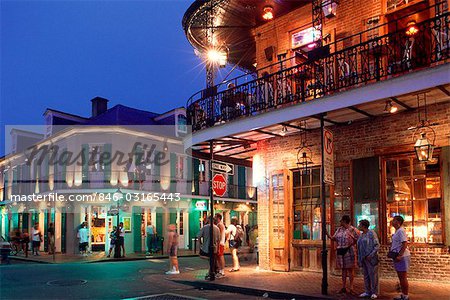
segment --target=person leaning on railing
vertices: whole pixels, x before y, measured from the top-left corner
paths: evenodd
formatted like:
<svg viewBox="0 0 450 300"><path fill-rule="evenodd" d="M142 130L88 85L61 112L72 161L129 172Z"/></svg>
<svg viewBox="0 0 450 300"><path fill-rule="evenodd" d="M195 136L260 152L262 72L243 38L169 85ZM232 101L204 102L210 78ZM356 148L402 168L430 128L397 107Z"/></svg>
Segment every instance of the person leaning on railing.
<svg viewBox="0 0 450 300"><path fill-rule="evenodd" d="M233 83L229 83L227 87L227 89L223 94L221 105L221 108L222 120L226 120L231 119L235 108L236 108L235 89L234 91L235 86Z"/></svg>

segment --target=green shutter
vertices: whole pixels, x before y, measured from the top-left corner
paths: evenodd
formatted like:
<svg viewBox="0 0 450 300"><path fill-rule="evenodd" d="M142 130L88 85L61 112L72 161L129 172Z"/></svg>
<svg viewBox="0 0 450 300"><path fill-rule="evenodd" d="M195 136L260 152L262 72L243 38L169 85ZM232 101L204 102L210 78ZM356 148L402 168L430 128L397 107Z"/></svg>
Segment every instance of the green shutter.
<svg viewBox="0 0 450 300"><path fill-rule="evenodd" d="M11 230L10 231L9 223L9 219L8 215L5 215L5 238L8 242L9 240L9 234Z"/></svg>
<svg viewBox="0 0 450 300"><path fill-rule="evenodd" d="M19 228L19 215L18 213L13 211L12 214L12 228L14 229Z"/></svg>
<svg viewBox="0 0 450 300"><path fill-rule="evenodd" d="M105 144L103 148L103 152L105 153L109 153L108 158L109 156L109 159L104 161L104 182L105 180L104 186L106 187L110 187L111 174L111 170L112 166L111 167L112 145L110 144Z"/></svg>
<svg viewBox="0 0 450 300"><path fill-rule="evenodd" d="M193 178L195 191L192 193L195 195L199 195L199 181L200 173L199 169L200 165L200 160L196 158L193 158Z"/></svg>
<svg viewBox="0 0 450 300"><path fill-rule="evenodd" d="M49 191L49 155L50 154L46 155L43 162L43 166L41 166L41 170L43 167L43 173L41 182L42 182L41 188L40 190L41 192L45 191Z"/></svg>
<svg viewBox="0 0 450 300"><path fill-rule="evenodd" d="M246 171L245 167L241 166L238 166L238 198L241 199L246 199Z"/></svg>
<svg viewBox="0 0 450 300"><path fill-rule="evenodd" d="M176 173L177 157L176 153L170 153L170 192L174 193L175 191L176 193L176 188L177 184L176 179L177 181Z"/></svg>
<svg viewBox="0 0 450 300"><path fill-rule="evenodd" d="M12 194L18 194L17 187L17 183L18 185L17 180L18 180L17 178L18 176L17 171L18 173L17 167L12 169Z"/></svg>
<svg viewBox="0 0 450 300"><path fill-rule="evenodd" d="M186 180L187 184L186 185L186 195L188 195L192 193L192 181L191 181L193 177L192 168L192 157L187 157L186 161L187 173L188 174Z"/></svg>
<svg viewBox="0 0 450 300"><path fill-rule="evenodd" d="M48 209L45 209L44 212L44 251L47 252L48 250L48 226L49 222L48 217Z"/></svg>
<svg viewBox="0 0 450 300"><path fill-rule="evenodd" d="M153 185L153 189L156 193L157 192L161 190L160 179L160 164L158 163L154 163L154 172ZM159 152L155 150L155 157L157 157L159 156Z"/></svg>
<svg viewBox="0 0 450 300"><path fill-rule="evenodd" d="M228 197L231 198L235 197L235 189L236 187L234 185L234 175L229 175L228 178L228 188L227 186L228 193Z"/></svg>
<svg viewBox="0 0 450 300"><path fill-rule="evenodd" d="M66 175L66 171L67 167L65 161L63 161L61 167L61 174L62 175L58 176L60 184L59 186L61 189L65 189L67 188ZM66 153L67 149L68 148L64 148L62 153Z"/></svg>
<svg viewBox="0 0 450 300"><path fill-rule="evenodd" d="M25 229L27 229L29 233L29 223L28 224L29 213L23 213L22 218L22 230Z"/></svg>
<svg viewBox="0 0 450 300"><path fill-rule="evenodd" d="M66 228L67 226L66 221L67 223L66 209L67 208L63 207L61 209L61 252L64 253L66 252Z"/></svg>
<svg viewBox="0 0 450 300"><path fill-rule="evenodd" d="M158 209L157 208L156 215L156 230L159 237L163 237L164 236L163 227L163 212L162 212Z"/></svg>
<svg viewBox="0 0 450 300"><path fill-rule="evenodd" d="M3 199L4 201L11 200L7 198L8 195L7 190L8 192L8 187L10 183L9 182L8 175L8 171L4 172L4 197Z"/></svg>
<svg viewBox="0 0 450 300"><path fill-rule="evenodd" d="M176 224L177 222L177 214L176 210L172 209L170 209L169 218L169 223L172 224Z"/></svg>
<svg viewBox="0 0 450 300"><path fill-rule="evenodd" d="M194 246L191 239L195 238L200 230L200 222L201 212L199 211L195 211L194 208L194 201L191 201L191 206L189 216L189 249L193 250ZM195 250L199 251L199 248Z"/></svg>
<svg viewBox="0 0 450 300"><path fill-rule="evenodd" d="M139 206L134 206L133 209L133 230L134 252L138 253L142 252L142 242L141 223L142 219L141 214L141 207Z"/></svg>
<svg viewBox="0 0 450 300"><path fill-rule="evenodd" d="M82 186L83 188L87 188L88 187L89 177L89 145L85 144L83 144L82 147L82 155L83 159L82 164Z"/></svg>

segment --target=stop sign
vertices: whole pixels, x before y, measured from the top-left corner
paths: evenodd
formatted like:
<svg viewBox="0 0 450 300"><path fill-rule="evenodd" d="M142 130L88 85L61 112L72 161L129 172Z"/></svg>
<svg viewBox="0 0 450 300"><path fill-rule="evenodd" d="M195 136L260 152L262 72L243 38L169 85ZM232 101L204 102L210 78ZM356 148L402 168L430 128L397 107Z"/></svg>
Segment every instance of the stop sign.
<svg viewBox="0 0 450 300"><path fill-rule="evenodd" d="M223 174L216 174L213 178L212 185L214 194L220 197L222 197L225 193L227 189L226 179L225 178Z"/></svg>

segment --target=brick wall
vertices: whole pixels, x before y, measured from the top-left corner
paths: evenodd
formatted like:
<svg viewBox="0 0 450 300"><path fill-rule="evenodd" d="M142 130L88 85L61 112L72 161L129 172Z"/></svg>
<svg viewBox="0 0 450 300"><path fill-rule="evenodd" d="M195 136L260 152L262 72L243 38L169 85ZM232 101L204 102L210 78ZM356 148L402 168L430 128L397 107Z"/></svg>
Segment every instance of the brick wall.
<svg viewBox="0 0 450 300"><path fill-rule="evenodd" d="M448 282L450 275L450 255L448 247L433 248L409 246L411 254L411 267L409 271L409 277L423 280L442 281ZM389 250L388 246L382 246L379 252L380 264L380 277L397 277L391 259L387 258L387 253Z"/></svg>
<svg viewBox="0 0 450 300"><path fill-rule="evenodd" d="M335 159L336 163L349 161L355 159L377 155L381 148L392 148L394 152L399 146L404 146L412 151L413 145L412 132L406 129L417 124L417 111L412 111L391 115L383 116L361 121L356 121L349 125L330 126L334 134L335 144ZM258 185L258 216L260 252L260 264L262 268L268 269L270 265L269 258L269 243L270 235L268 222L270 218L268 207L269 178L272 173L279 170L296 168L297 152L296 148L300 143L300 138L297 133L283 137L269 139L258 142L257 163L254 159L254 170L258 170L257 176L265 179L254 183ZM450 270L442 266L449 263L449 252L436 252L438 248L423 248L426 250L413 249L413 255L417 255L413 260L412 275L418 278L425 278L420 272L428 261L438 266L434 272L430 271L427 278L438 278L441 272ZM437 135L436 144L440 147L449 145L450 127L450 102L440 104L432 104L428 106L428 119L438 123L434 128ZM320 165L320 130L317 129L307 133L308 142L313 152L313 161L315 165ZM450 206L450 195L444 193L444 207ZM383 269L386 275L392 274L392 267L385 265ZM450 234L447 234L447 244L450 244ZM379 257L385 257L384 252ZM388 263L383 260L383 265ZM446 223L450 222L447 217ZM380 110L385 108L380 106Z"/></svg>

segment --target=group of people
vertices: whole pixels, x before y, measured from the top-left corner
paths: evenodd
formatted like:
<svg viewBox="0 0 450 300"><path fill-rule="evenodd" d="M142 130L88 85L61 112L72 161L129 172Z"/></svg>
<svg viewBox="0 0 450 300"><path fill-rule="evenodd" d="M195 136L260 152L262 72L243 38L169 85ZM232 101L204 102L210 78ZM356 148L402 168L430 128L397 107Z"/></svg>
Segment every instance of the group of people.
<svg viewBox="0 0 450 300"><path fill-rule="evenodd" d="M124 223L120 221L119 226L113 226L113 228L109 235L110 242L109 251L107 257L110 258L113 250L115 251L115 253L114 257L116 258L125 257L125 244L124 240L125 232L123 224Z"/></svg>
<svg viewBox="0 0 450 300"><path fill-rule="evenodd" d="M349 215L343 215L340 221L340 225L332 237L328 232L327 236L336 243L336 267L342 270L342 288L339 293L347 293L347 277L349 277L349 292L353 294L354 269L357 265L362 269L364 277L365 290L359 297L368 297L374 299L378 298L379 291L378 268L379 260L378 253L380 245L377 235L373 230L369 229L371 223L367 220L361 220L357 229L351 225L351 221ZM392 259L394 268L397 273L400 283L402 294L394 299L405 300L409 299L407 274L410 264L410 253L407 247L407 237L406 232L403 226L404 219L400 216L395 216L391 223L396 230L392 238L392 242L388 257Z"/></svg>
<svg viewBox="0 0 450 300"><path fill-rule="evenodd" d="M27 229L23 229L22 233L18 228L15 228L10 235L10 239L12 246L14 252L18 254L21 250L24 253L25 257L28 257L29 244L31 244L32 255L39 256L40 254L40 250L41 242L43 242L43 236L39 228L39 223L35 223L31 231L31 239ZM55 228L53 223L49 223L47 230L48 254L54 254L55 250Z"/></svg>
<svg viewBox="0 0 450 300"><path fill-rule="evenodd" d="M233 265L229 272L235 272L239 271L240 267L238 255L238 249L242 244L244 237L244 232L242 226L238 224L238 220L236 217L232 217L230 221L231 224L226 228L222 220L222 215L218 213L213 218L213 236L214 240L210 243L210 230L209 218L205 220L205 224L200 231L197 236L200 240L201 245L200 250L200 257L209 258L210 248L212 246L213 255L215 263L215 276L218 278L225 276L225 258L224 260L225 243L227 243L232 256Z"/></svg>

